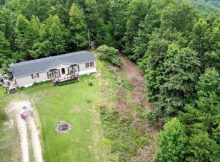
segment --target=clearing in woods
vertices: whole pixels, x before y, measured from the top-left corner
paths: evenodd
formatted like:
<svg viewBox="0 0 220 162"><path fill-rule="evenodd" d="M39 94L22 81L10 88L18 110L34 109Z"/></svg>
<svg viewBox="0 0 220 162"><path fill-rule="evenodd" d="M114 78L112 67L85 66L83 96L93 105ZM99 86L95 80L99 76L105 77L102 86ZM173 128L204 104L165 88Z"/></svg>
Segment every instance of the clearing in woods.
<svg viewBox="0 0 220 162"><path fill-rule="evenodd" d="M131 157L137 161L153 161L153 154L156 147L155 140L157 136L157 130L145 120L140 119L136 110L132 109L133 106L138 105L143 109L149 110L153 108L148 102L144 89L144 79L137 66L121 55L122 64L122 68L113 73L107 72L115 69L110 65L98 60L98 70L97 74L82 77L79 82L62 86L58 86L54 87L46 83L34 86L20 91L14 95L10 96L4 95L5 102L0 104L1 107L5 107L7 103L10 103L12 99L18 101L31 101L34 107L39 114L40 124L33 128L32 125L35 120L31 120L29 124L25 130L29 130L28 134L30 134L28 140L35 138L32 131L40 128L41 134L40 136L44 162L50 162L69 161L78 162L125 161ZM118 123L110 123L107 128L104 120L103 122L103 117L101 108L104 103L109 107L115 107L122 115L127 115L132 120L130 126L131 133L135 133L137 136L127 138L131 140L135 137L134 142L128 143L130 145L132 154L126 152L126 150L117 150L119 144L125 142L126 138L109 140L108 131L111 130L111 125L115 124L117 130L123 131L115 132L116 137L123 134L130 133L125 130L120 128L126 126L117 119ZM21 158L20 139L16 131L13 145L12 143L7 149L12 148L6 159L11 159L7 161L16 161ZM60 121L66 121L72 125L71 131L66 134L57 134L55 130L56 126ZM34 151L38 153L41 152L34 147L31 152L29 149L29 155L24 153L26 157L30 158L31 162L34 158ZM112 155L112 150L116 146L114 157ZM40 145L32 141L27 141L35 145ZM115 76L121 78L120 84ZM134 143L138 143L145 147L140 147ZM135 130L140 128L140 130Z"/></svg>

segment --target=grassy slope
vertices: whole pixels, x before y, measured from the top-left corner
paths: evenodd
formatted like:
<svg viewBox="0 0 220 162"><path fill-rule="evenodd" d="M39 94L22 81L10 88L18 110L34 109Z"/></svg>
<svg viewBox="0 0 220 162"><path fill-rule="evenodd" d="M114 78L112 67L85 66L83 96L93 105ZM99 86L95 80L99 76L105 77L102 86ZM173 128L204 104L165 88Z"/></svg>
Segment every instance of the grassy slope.
<svg viewBox="0 0 220 162"><path fill-rule="evenodd" d="M110 147L111 151L108 155L111 161L117 162L144 161L142 157L137 154L138 150L144 147L149 145L150 139L145 129L146 124L147 120L141 117L143 109L136 104L131 102L132 94L131 95L132 88L130 84L127 79L123 75L121 69L117 72L111 72L111 66L102 63L100 67L102 71L101 80L101 85L100 90L102 95L101 96L100 110L101 118L104 130L105 139L106 143L108 143ZM125 110L120 110L119 105L124 103L125 101L126 105ZM122 90L126 94L120 94L118 90ZM121 104L119 100L123 100Z"/></svg>

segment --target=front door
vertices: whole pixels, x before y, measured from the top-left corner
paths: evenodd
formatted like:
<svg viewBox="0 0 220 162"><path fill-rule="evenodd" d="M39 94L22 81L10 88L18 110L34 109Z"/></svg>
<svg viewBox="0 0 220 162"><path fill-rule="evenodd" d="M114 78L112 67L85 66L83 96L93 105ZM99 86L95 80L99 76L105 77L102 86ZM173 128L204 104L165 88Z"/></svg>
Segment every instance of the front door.
<svg viewBox="0 0 220 162"><path fill-rule="evenodd" d="M62 75L65 75L65 68L63 68L61 69Z"/></svg>

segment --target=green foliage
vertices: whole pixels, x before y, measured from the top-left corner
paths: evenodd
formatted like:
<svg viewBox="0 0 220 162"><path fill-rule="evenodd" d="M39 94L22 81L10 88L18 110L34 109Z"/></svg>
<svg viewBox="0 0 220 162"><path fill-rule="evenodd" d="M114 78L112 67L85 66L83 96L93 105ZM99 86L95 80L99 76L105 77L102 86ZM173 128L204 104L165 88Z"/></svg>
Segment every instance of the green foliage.
<svg viewBox="0 0 220 162"><path fill-rule="evenodd" d="M48 46L47 48L49 49L49 53L53 54L57 54L62 53L65 51L66 42L65 41L65 26L61 23L60 18L56 15L54 16L50 15L45 21L45 25L43 27L45 33L43 33L43 36L42 36L47 43L48 41Z"/></svg>
<svg viewBox="0 0 220 162"><path fill-rule="evenodd" d="M112 33L113 37L116 42L117 48L121 49L124 43L123 40L124 33L126 32L126 27L127 17L126 15L128 6L131 1L132 0L121 0L113 1L111 0L109 6L109 11L110 21L114 29Z"/></svg>
<svg viewBox="0 0 220 162"><path fill-rule="evenodd" d="M186 159L186 161L206 162L210 162L214 160L217 152L218 147L215 141L209 137L208 133L205 133L201 132L201 133L194 135L189 139L190 143L190 145L187 150L189 151L189 155Z"/></svg>
<svg viewBox="0 0 220 162"><path fill-rule="evenodd" d="M104 128L108 130L104 132L105 137L106 136L109 140L110 138L112 153L117 154L119 158L119 161L124 162L130 161L131 158L136 155L137 152L139 148L143 147L144 145L148 144L149 140L145 138L147 137L143 137L141 132L133 127L132 126L132 122L130 117L120 117L118 113L114 111L112 112L108 110L105 108L101 108L101 118Z"/></svg>
<svg viewBox="0 0 220 162"><path fill-rule="evenodd" d="M177 45L174 44L170 44L172 45L169 45L166 57L164 61L164 72L162 76L161 77L163 81L163 82L160 86L160 91L158 95L158 107L163 115L170 115L175 114L182 110L185 104L189 102L195 93L195 86L198 78L199 72L199 60L196 52L188 48L184 48L180 49Z"/></svg>
<svg viewBox="0 0 220 162"><path fill-rule="evenodd" d="M78 47L82 48L86 46L88 44L87 39L87 26L85 21L85 17L82 11L80 11L78 7L74 2L71 7L69 12L70 18L69 23L70 27L70 33L71 37L70 40L71 44L75 45L77 50L78 50Z"/></svg>
<svg viewBox="0 0 220 162"><path fill-rule="evenodd" d="M206 69L205 73L200 76L197 87L197 93L198 97L196 101L192 104L185 107L185 112L180 114L180 119L184 124L186 128L186 133L190 138L187 151L188 152L186 157L187 161L214 161L217 156L217 152L219 152L219 140L220 136L219 131L220 120L219 116L220 112L220 101L219 97L220 97L219 91L220 79L218 72L214 69Z"/></svg>
<svg viewBox="0 0 220 162"><path fill-rule="evenodd" d="M160 148L156 156L157 161L158 161L165 162L163 161L172 162L177 162L184 161L184 157L186 150L187 143L188 139L185 133L185 129L183 125L177 118L173 118L172 120L165 124L164 129L160 134L158 141L159 146Z"/></svg>
<svg viewBox="0 0 220 162"><path fill-rule="evenodd" d="M10 44L6 38L5 39L5 35L4 33L0 31L0 69L2 66L2 64L6 62L9 57L10 59Z"/></svg>
<svg viewBox="0 0 220 162"><path fill-rule="evenodd" d="M120 66L121 64L119 56L119 51L116 49L112 47L106 46L108 45L102 45L104 46L100 46L96 51L101 54L99 55L100 59L107 61L113 64L113 65Z"/></svg>
<svg viewBox="0 0 220 162"><path fill-rule="evenodd" d="M130 55L132 54L132 50L135 36L137 35L138 28L141 21L145 19L144 18L148 9L149 9L150 1L144 0L132 0L130 4L129 5L127 13L127 17L128 17L126 24L126 30L124 38L125 43L125 47L124 52L127 54L125 55ZM132 58L131 56L130 58Z"/></svg>
<svg viewBox="0 0 220 162"><path fill-rule="evenodd" d="M168 28L175 31L182 32L188 35L191 30L195 20L196 20L197 15L193 7L187 3L183 1L182 3L177 2L175 3L170 3L165 9L164 7L163 13L161 17L161 24L162 28L166 29Z"/></svg>
<svg viewBox="0 0 220 162"><path fill-rule="evenodd" d="M155 113L154 112L150 112L146 110L140 110L141 115L140 113L141 118L146 119L144 120L148 120L149 123L153 123L156 122L157 118Z"/></svg>

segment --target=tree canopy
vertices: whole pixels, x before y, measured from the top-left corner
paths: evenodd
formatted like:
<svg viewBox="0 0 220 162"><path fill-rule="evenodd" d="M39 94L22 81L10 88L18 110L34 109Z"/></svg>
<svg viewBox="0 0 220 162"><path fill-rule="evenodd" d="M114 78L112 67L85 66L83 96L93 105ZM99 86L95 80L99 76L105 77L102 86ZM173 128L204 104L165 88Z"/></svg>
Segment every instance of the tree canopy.
<svg viewBox="0 0 220 162"><path fill-rule="evenodd" d="M88 49L90 41L94 41L100 54L101 59L108 61L114 65L120 66L119 51L138 65L143 72L147 82L146 87L146 92L150 100L155 106L155 114L157 118L165 123L168 121L160 135L159 144L160 148L157 157L158 161L213 161L219 157L220 149L220 117L219 113L220 109L220 81L219 77L220 69L220 23L219 2L215 0L136 0L67 0L63 1L51 0L6 0L0 2L0 68L5 67L12 63L55 55L78 50ZM173 148L178 144L178 149Z"/></svg>

